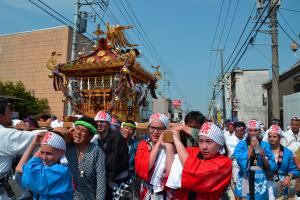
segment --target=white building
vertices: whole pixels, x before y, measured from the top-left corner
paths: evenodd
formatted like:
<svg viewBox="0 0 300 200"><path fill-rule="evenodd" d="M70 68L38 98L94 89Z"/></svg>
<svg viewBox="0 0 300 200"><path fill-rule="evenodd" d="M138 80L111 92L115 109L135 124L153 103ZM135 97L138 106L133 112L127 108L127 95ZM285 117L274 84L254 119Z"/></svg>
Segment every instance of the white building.
<svg viewBox="0 0 300 200"><path fill-rule="evenodd" d="M251 119L257 119L266 124L267 120L267 91L261 85L269 79L269 70L265 69L242 70L238 68L233 72L231 74L228 80L230 83L228 88L227 86L227 96L226 101L227 105L231 105L229 113L231 113L228 118L231 116L231 120L236 121L242 121L246 122Z"/></svg>
<svg viewBox="0 0 300 200"><path fill-rule="evenodd" d="M171 100L163 97L159 97L156 99L152 99L153 105L152 110L153 108L153 113L160 113L164 114L170 118L170 114L172 113L172 104Z"/></svg>

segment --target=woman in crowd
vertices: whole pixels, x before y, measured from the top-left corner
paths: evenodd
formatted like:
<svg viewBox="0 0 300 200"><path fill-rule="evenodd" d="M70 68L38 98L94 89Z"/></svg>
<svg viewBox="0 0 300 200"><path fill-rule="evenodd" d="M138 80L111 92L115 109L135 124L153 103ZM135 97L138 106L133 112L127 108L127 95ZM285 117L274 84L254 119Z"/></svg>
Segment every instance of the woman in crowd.
<svg viewBox="0 0 300 200"><path fill-rule="evenodd" d="M163 133L169 126L169 119L164 114L156 113L151 115L148 127L150 138L145 140L141 141L138 146L135 158L135 167L137 175L143 180L141 187L140 199L156 199L160 200L167 199L167 195L166 190L164 186L166 178L169 172L165 170L166 168L171 169L167 165L171 165L173 153L171 145L166 145L162 140Z"/></svg>
<svg viewBox="0 0 300 200"><path fill-rule="evenodd" d="M44 200L51 199L62 199L66 200L73 199L73 193L72 178L71 173L67 165L67 161L65 157L66 145L64 139L60 136L56 134L51 132L47 132L41 142L42 135L38 134L34 139L23 155L16 169L20 173L22 173L22 184L25 188L29 188L34 194L34 199ZM36 152L34 156L29 160L30 156L39 145L41 145L40 149Z"/></svg>
<svg viewBox="0 0 300 200"><path fill-rule="evenodd" d="M105 169L105 156L103 151L97 145L90 142L94 135L97 134L97 125L95 121L91 118L87 117L83 117L75 122L75 127L72 131L73 135L73 140L74 144L69 144L67 147L66 158L67 156L72 173L74 177L75 188L74 197L75 200L83 200L92 199L101 200L105 199L106 184Z"/></svg>
<svg viewBox="0 0 300 200"><path fill-rule="evenodd" d="M224 152L224 135L222 130L214 124L210 122L205 122L201 127L198 138L199 147L185 148L180 139L179 131L175 130L173 132L174 145L176 149L177 153L171 168L167 183L166 185L171 188L175 189L174 195L173 199L188 200L193 199L198 200L202 199L219 200L230 182L232 170L232 165L231 161L228 157L221 154L220 152ZM189 135L191 130L187 128Z"/></svg>

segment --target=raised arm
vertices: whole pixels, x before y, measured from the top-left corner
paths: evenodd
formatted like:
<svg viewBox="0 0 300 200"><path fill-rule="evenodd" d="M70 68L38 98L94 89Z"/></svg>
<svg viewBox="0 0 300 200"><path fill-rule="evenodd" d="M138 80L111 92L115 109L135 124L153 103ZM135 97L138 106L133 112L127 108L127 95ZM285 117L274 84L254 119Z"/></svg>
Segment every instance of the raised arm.
<svg viewBox="0 0 300 200"><path fill-rule="evenodd" d="M22 173L23 166L24 166L27 161L28 161L35 149L37 147L40 145L40 142L43 135L42 133L38 133L34 138L31 143L28 147L24 153L17 166L16 169L17 172Z"/></svg>

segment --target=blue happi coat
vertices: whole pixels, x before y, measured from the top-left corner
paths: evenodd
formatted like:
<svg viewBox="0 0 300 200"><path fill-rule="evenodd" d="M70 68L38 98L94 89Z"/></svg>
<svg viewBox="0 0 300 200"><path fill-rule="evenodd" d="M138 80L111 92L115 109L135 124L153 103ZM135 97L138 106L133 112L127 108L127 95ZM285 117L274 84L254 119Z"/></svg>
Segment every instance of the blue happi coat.
<svg viewBox="0 0 300 200"><path fill-rule="evenodd" d="M25 188L29 188L34 194L34 199L45 200L73 200L73 191L74 191L72 183L72 178L71 173L68 167L60 164L55 164L51 166L45 166L42 161L42 159L37 157L32 157L23 167L22 184Z"/></svg>
<svg viewBox="0 0 300 200"><path fill-rule="evenodd" d="M250 200L249 192L248 187L249 189L249 181L250 161L248 158L248 146L245 138L237 145L234 152L234 156L240 168L238 175L235 191L236 195L240 197L245 197ZM259 169L255 171L255 179L254 183L255 197L256 200L268 200L268 189L267 184L268 182L265 171L263 169L263 161L259 153L257 156L257 165ZM270 146L267 142L261 141L260 146L264 151L266 159L269 161L270 172L274 172L277 166L275 162L273 153Z"/></svg>
<svg viewBox="0 0 300 200"><path fill-rule="evenodd" d="M288 174L293 174L293 176L300 176L300 173L296 166L294 162L293 155L292 151L285 147L283 149L283 157L282 162L279 169L278 170L279 180L283 180ZM282 195L287 195L288 193L288 187L284 190L283 194L278 194L277 192L277 188L275 187L273 187L273 189L275 197L278 197ZM273 186L276 186L276 184L273 184ZM275 176L274 179L275 181Z"/></svg>

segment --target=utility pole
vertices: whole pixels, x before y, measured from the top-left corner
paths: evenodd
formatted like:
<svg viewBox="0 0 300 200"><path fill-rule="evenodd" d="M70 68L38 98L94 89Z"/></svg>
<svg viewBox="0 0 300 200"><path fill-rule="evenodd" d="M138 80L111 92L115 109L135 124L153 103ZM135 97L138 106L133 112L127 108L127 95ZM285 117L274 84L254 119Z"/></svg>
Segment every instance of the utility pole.
<svg viewBox="0 0 300 200"><path fill-rule="evenodd" d="M270 0L270 8L269 6L270 12L270 23L271 27L272 45L272 118L275 118L280 119L280 105L279 98L280 100L279 89L279 68L278 47L278 40L277 19L277 8L279 0Z"/></svg>
<svg viewBox="0 0 300 200"><path fill-rule="evenodd" d="M76 0L75 6L74 23L73 30L72 41L72 45L71 60L74 60L76 58L77 48L77 36L79 16L80 12L79 14L80 4L80 0Z"/></svg>
<svg viewBox="0 0 300 200"><path fill-rule="evenodd" d="M79 18L80 0L76 0L75 7L74 22L72 38L71 58L71 60L75 60L77 52L77 38L78 26ZM72 87L72 83L77 81L76 80L75 78L70 78L69 85L68 84L69 91L69 95L72 96L73 91ZM67 114L68 116L72 115L72 108L70 102L68 102L67 107Z"/></svg>
<svg viewBox="0 0 300 200"><path fill-rule="evenodd" d="M221 83L222 97L222 101L223 117L223 123L225 122L226 118L226 111L225 96L225 83L224 79L225 79L224 73L224 69L223 54L224 49L222 48L220 49L214 49L211 51L219 51L221 55L221 81L220 79Z"/></svg>

